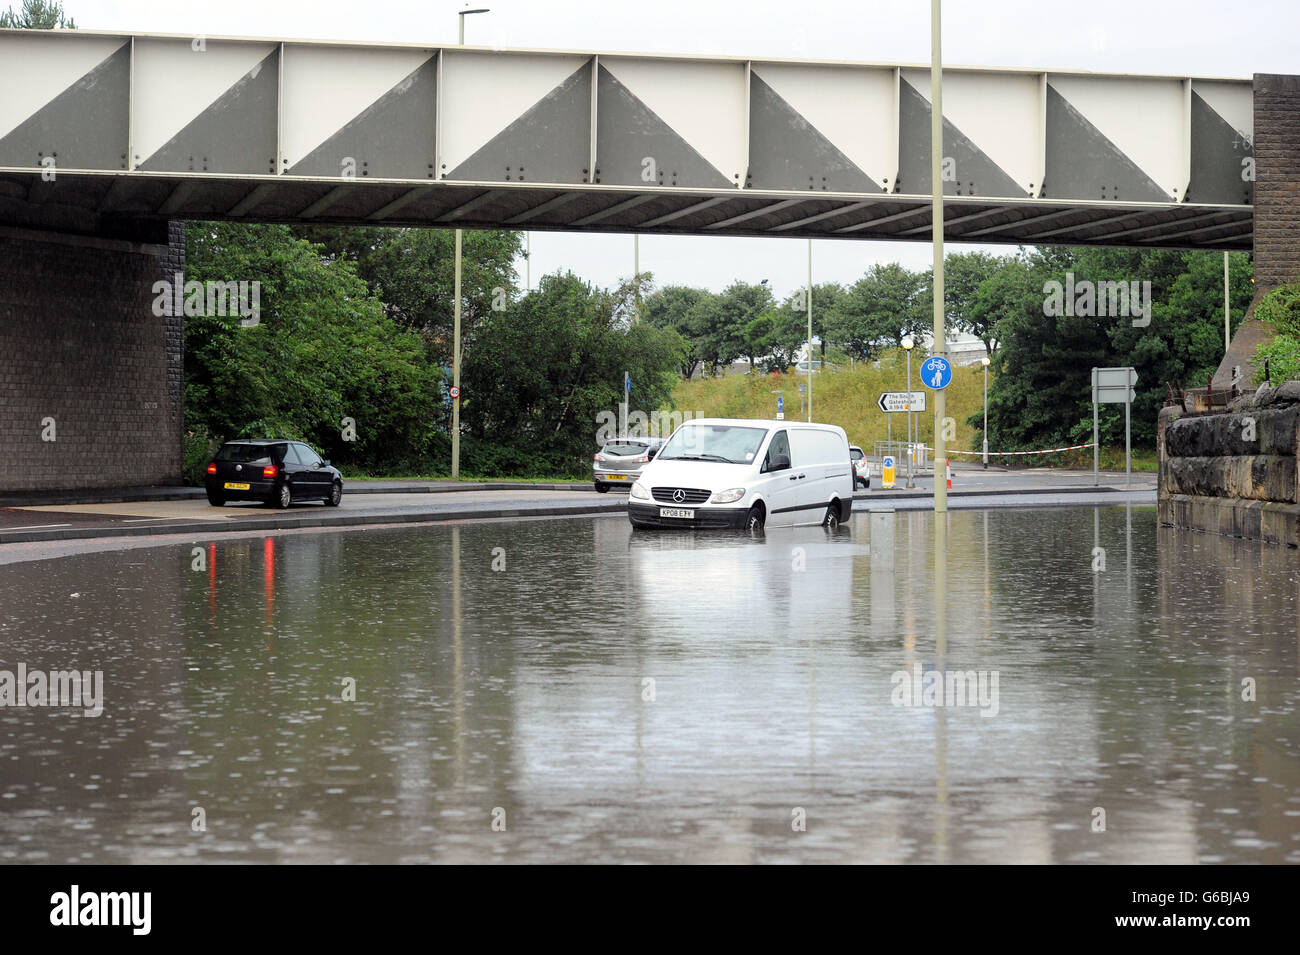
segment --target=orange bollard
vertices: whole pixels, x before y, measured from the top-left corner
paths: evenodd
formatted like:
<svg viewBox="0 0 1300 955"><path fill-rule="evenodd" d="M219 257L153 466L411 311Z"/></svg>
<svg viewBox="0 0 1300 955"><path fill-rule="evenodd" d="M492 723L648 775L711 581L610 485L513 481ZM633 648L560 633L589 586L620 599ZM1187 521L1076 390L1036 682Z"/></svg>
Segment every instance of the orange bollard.
<svg viewBox="0 0 1300 955"><path fill-rule="evenodd" d="M946 469L946 479L947 489L952 490L952 476L950 462L946 457L945 461Z"/></svg>

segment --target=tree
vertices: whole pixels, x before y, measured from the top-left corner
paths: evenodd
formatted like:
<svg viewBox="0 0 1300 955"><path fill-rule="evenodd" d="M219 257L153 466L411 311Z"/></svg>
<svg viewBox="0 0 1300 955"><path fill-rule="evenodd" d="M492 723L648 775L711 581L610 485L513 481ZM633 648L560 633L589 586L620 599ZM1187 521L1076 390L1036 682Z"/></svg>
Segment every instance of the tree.
<svg viewBox="0 0 1300 955"><path fill-rule="evenodd" d="M571 273L544 276L537 289L509 307L487 315L475 351L467 356L463 379L466 396L461 416L470 440L467 454L475 470L490 462L498 473L526 473L539 467L551 473L571 473L588 463L602 412L615 414L622 397L625 372L633 381L632 405L649 413L668 401L688 344L677 331L643 322L631 325L622 318L636 298L630 281L612 292L594 288Z"/></svg>
<svg viewBox="0 0 1300 955"><path fill-rule="evenodd" d="M23 0L21 13L16 13L11 6L4 12L0 12L0 28L39 29L43 30L62 29L76 29L75 21L65 15L62 3L57 0Z"/></svg>
<svg viewBox="0 0 1300 955"><path fill-rule="evenodd" d="M897 263L871 265L868 272L831 305L825 320L826 337L852 357L861 360L870 360L884 348L899 344L906 334L919 336L928 325L931 297L926 273L914 273Z"/></svg>
<svg viewBox="0 0 1300 955"><path fill-rule="evenodd" d="M185 345L185 410L187 427L203 426L218 436L279 436L305 439L323 449L328 457L356 464L410 461L427 452L433 436L440 370L427 360L425 343L415 334L398 326L384 314L383 304L371 294L350 261L325 261L319 247L293 237L286 227L196 222L187 225L187 281L259 281L260 322L254 327L241 327L239 316L187 315ZM342 420L347 416L355 421L356 441L344 441Z"/></svg>
<svg viewBox="0 0 1300 955"><path fill-rule="evenodd" d="M757 367L757 359L765 354L764 345L751 334L753 323L773 307L774 301L770 287L765 284L751 284L736 280L722 292L718 300L717 317L718 324L710 338L710 350L719 356L721 363L726 364L738 357L748 357L752 367Z"/></svg>
<svg viewBox="0 0 1300 955"><path fill-rule="evenodd" d="M320 243L327 258L351 260L374 294L383 300L388 315L400 325L418 332L429 341L439 362L451 364L454 315L454 234L453 230L365 227L341 229L317 227L294 228L295 235ZM517 276L513 264L522 249L522 233L491 230L472 230L463 232L462 267L462 356L469 354L479 326L491 310L518 297Z"/></svg>

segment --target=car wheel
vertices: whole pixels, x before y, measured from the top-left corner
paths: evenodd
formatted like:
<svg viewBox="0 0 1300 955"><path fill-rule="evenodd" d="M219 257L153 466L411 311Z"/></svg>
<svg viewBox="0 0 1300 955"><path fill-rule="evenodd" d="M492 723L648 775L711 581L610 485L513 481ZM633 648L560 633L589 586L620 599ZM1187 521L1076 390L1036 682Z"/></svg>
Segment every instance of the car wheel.
<svg viewBox="0 0 1300 955"><path fill-rule="evenodd" d="M834 500L829 505L825 516L821 525L829 530L834 531L838 529L840 522L840 506L838 500Z"/></svg>
<svg viewBox="0 0 1300 955"><path fill-rule="evenodd" d="M210 505L216 507L224 506L225 500L222 496L209 491L207 494L207 498Z"/></svg>
<svg viewBox="0 0 1300 955"><path fill-rule="evenodd" d="M287 509L290 505L292 501L292 491L289 484L286 482L280 485L275 497L272 500L272 505L280 509Z"/></svg>
<svg viewBox="0 0 1300 955"><path fill-rule="evenodd" d="M609 485L599 482L595 482L594 487L597 493L607 493L609 489Z"/></svg>
<svg viewBox="0 0 1300 955"><path fill-rule="evenodd" d="M336 507L340 504L343 491L341 481L333 482L329 496L326 501L327 506Z"/></svg>
<svg viewBox="0 0 1300 955"><path fill-rule="evenodd" d="M745 523L745 528L749 533L754 534L763 532L765 525L765 511L761 505L756 504L751 506L747 513Z"/></svg>

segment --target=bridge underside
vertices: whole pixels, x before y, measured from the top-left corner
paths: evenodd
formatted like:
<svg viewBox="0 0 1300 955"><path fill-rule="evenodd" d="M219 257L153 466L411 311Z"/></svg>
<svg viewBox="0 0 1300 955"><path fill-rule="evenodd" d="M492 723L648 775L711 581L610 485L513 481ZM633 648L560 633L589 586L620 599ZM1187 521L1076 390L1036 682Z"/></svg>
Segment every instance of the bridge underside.
<svg viewBox="0 0 1300 955"><path fill-rule="evenodd" d="M59 173L57 183L43 181L41 173L0 172L0 225L146 240L175 218L263 222L605 232L930 241L931 207L929 196L883 195L876 197L815 195L728 190L648 190L438 182L416 185L369 180L331 181L272 179L260 182L223 177L181 178ZM1251 250L1254 207L1089 204L1039 199L1018 202L974 197L945 197L945 237L954 242L1139 246Z"/></svg>

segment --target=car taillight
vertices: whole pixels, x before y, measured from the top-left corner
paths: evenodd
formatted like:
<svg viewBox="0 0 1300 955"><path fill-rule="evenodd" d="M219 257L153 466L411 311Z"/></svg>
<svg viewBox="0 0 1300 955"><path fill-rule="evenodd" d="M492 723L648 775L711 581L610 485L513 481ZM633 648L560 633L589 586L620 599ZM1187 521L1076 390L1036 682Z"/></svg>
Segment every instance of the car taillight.
<svg viewBox="0 0 1300 955"><path fill-rule="evenodd" d="M206 470L208 474L217 474L217 467L214 461L208 465Z"/></svg>
<svg viewBox="0 0 1300 955"><path fill-rule="evenodd" d="M271 465L264 467L262 474L263 478L275 478L278 474L278 467L275 465Z"/></svg>
<svg viewBox="0 0 1300 955"><path fill-rule="evenodd" d="M643 456L637 459L637 463L648 463L650 459L648 456Z"/></svg>
<svg viewBox="0 0 1300 955"><path fill-rule="evenodd" d="M593 455L593 461L599 461L601 458L601 454L597 453Z"/></svg>

